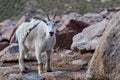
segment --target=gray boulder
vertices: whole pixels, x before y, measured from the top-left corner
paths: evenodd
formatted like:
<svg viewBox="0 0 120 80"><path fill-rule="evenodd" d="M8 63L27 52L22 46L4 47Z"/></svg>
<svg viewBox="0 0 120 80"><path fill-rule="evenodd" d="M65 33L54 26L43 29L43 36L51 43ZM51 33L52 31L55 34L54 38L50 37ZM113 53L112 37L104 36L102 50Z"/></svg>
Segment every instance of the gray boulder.
<svg viewBox="0 0 120 80"><path fill-rule="evenodd" d="M120 80L120 12L119 12L117 13L116 13L110 21L108 25L106 26L108 26L103 35L101 38L99 47L96 50L89 64L88 70L87 73L87 79L90 80Z"/></svg>
<svg viewBox="0 0 120 80"><path fill-rule="evenodd" d="M106 25L108 21L108 19L107 21L106 19L96 24L90 26L86 28L80 33L79 33L73 37L73 41L71 47L72 50L87 51L91 50L95 50L96 48L99 44L100 38L102 35L106 27Z"/></svg>

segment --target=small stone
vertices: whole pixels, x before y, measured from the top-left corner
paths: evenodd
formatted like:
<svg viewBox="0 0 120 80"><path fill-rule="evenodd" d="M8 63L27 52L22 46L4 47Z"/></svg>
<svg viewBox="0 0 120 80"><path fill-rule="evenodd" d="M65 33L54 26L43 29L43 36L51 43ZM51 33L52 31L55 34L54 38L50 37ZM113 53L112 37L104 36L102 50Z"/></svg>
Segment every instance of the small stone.
<svg viewBox="0 0 120 80"><path fill-rule="evenodd" d="M80 60L73 60L71 63L74 65L82 65L80 66L85 65L88 63L86 61L82 60L78 59Z"/></svg>

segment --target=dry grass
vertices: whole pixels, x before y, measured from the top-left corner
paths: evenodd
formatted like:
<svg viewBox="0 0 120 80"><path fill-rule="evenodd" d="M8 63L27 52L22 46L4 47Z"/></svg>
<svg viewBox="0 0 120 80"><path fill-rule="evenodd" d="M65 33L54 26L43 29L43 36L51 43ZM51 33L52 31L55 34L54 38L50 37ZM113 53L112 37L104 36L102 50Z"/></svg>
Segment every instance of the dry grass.
<svg viewBox="0 0 120 80"><path fill-rule="evenodd" d="M41 14L40 13L43 12L42 14L47 13L51 14L52 13L56 12L57 10L58 15L61 15L66 14L72 12L77 12L81 14L88 12L99 12L105 9L106 8L111 8L118 7L120 4L120 0L114 0L109 2L101 3L100 0L91 0L91 2L87 2L87 0L0 0L0 22L6 19L8 19L12 17L19 17L22 13L31 11L36 11L34 12L41 11L37 13ZM34 5L34 3L36 3L37 1L37 5ZM32 8L33 9L28 9L28 8ZM28 4L30 5L27 5Z"/></svg>

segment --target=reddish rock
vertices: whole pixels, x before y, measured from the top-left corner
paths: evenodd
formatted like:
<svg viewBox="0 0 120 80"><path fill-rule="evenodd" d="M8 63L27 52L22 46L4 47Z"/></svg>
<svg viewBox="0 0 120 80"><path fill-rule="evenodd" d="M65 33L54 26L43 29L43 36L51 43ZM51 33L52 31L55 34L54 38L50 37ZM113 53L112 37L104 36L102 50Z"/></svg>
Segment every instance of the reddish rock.
<svg viewBox="0 0 120 80"><path fill-rule="evenodd" d="M89 26L90 25L82 21L78 21L73 19L71 19L69 23L66 25L69 30L76 30L78 32L76 33L81 32L82 32L83 29Z"/></svg>
<svg viewBox="0 0 120 80"><path fill-rule="evenodd" d="M67 19L65 23L60 27L59 26L59 31L58 31L56 36L57 38L56 37L57 41L56 46L55 48L60 49L58 48L70 49L70 47L72 43L72 39L74 35L80 32L85 28L90 25L88 25L88 24L81 21L73 20L74 19L69 20Z"/></svg>
<svg viewBox="0 0 120 80"><path fill-rule="evenodd" d="M58 49L62 48L63 49L70 49L70 45L72 44L72 37L76 34L78 33L75 31L71 31L73 30L69 31L63 32L58 32L56 35L57 42L55 48Z"/></svg>

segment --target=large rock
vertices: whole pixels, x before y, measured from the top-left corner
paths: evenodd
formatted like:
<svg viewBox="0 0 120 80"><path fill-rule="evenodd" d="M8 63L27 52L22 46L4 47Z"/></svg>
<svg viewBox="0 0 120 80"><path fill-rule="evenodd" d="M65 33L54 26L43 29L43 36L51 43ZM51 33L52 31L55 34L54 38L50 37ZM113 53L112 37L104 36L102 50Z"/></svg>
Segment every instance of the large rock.
<svg viewBox="0 0 120 80"><path fill-rule="evenodd" d="M106 25L108 21L106 19L102 21L101 22L90 26L86 28L81 32L83 33L79 33L73 37L73 41L71 47L72 50L77 50L78 51L79 49L80 52L95 50L96 48L99 44L100 37L101 37L106 27Z"/></svg>
<svg viewBox="0 0 120 80"><path fill-rule="evenodd" d="M60 20L60 24L59 22L58 24L57 27L58 25L57 29L58 31L62 31L66 29L66 25L70 23L70 19L65 19L64 21Z"/></svg>
<svg viewBox="0 0 120 80"><path fill-rule="evenodd" d="M95 13L88 13L84 14L82 17L81 16L79 20L80 20L89 24L94 24L94 23L102 21L104 18L102 15Z"/></svg>
<svg viewBox="0 0 120 80"><path fill-rule="evenodd" d="M13 65L15 66L5 67L0 67L0 80L13 80L17 80L18 78L15 79L15 76L14 79L13 78L11 79L8 77L9 75L14 73L15 74L19 73L20 71L18 65Z"/></svg>
<svg viewBox="0 0 120 80"><path fill-rule="evenodd" d="M82 21L78 21L73 19L72 18L66 26L69 30L76 30L77 34L78 32L82 32L83 29L89 26L90 25Z"/></svg>
<svg viewBox="0 0 120 80"><path fill-rule="evenodd" d="M0 67L0 75L7 75L11 73L16 73L20 72L19 67L18 65L13 65L15 66L5 67Z"/></svg>
<svg viewBox="0 0 120 80"><path fill-rule="evenodd" d="M8 42L9 44L9 40L2 36L0 36L0 42Z"/></svg>
<svg viewBox="0 0 120 80"><path fill-rule="evenodd" d="M21 79L23 75L20 73L18 74L14 73L10 73L10 75L6 78L9 80L21 80Z"/></svg>
<svg viewBox="0 0 120 80"><path fill-rule="evenodd" d="M115 13L119 11L120 11L120 9L118 8L113 8L111 9L106 9L99 13L87 13L85 14L81 17L79 17L79 21L80 20L89 24L93 24L99 22L100 22L105 19L106 19L110 20Z"/></svg>
<svg viewBox="0 0 120 80"><path fill-rule="evenodd" d="M7 47L9 44L8 42L0 42L0 51Z"/></svg>
<svg viewBox="0 0 120 80"><path fill-rule="evenodd" d="M70 46L72 42L72 37L79 32L80 32L86 27L90 25L82 21L78 21L77 18L81 16L77 13L69 13L71 14L64 15L61 17L60 22L57 26L58 26L57 29L57 36L56 40L57 38L57 43L55 48L60 49L58 48L70 49Z"/></svg>
<svg viewBox="0 0 120 80"><path fill-rule="evenodd" d="M17 61L18 60L18 56L17 58L19 52L18 48L18 44L12 44L10 45L6 48L0 52L0 58L1 56L0 61Z"/></svg>
<svg viewBox="0 0 120 80"><path fill-rule="evenodd" d="M11 32L13 31L14 27L12 26L15 26L15 22L10 20L6 20L2 22L1 21L0 26L1 26L0 31L3 37L4 37L9 40L10 38Z"/></svg>
<svg viewBox="0 0 120 80"><path fill-rule="evenodd" d="M9 62L14 61L18 61L19 53L19 49L18 44L14 43L13 43L0 52L0 61L5 62L5 61ZM30 54L26 54L25 59L26 60L36 60L36 58Z"/></svg>
<svg viewBox="0 0 120 80"><path fill-rule="evenodd" d="M66 21L62 26L58 28L59 32L58 30L56 37L57 37L56 40L57 38L56 48L57 48L60 47L58 48L70 49L70 47L72 43L72 39L74 35L80 32L85 28L89 26L89 24L85 23L84 22L71 19L72 20L66 20Z"/></svg>
<svg viewBox="0 0 120 80"><path fill-rule="evenodd" d="M8 27L2 34L2 36L8 39L9 40L10 40L14 30L17 28L15 27Z"/></svg>
<svg viewBox="0 0 120 80"><path fill-rule="evenodd" d="M0 51L7 47L9 44L9 40L4 37L0 36Z"/></svg>
<svg viewBox="0 0 120 80"><path fill-rule="evenodd" d="M68 30L70 31L58 32L57 31L56 38L57 42L55 47L57 50L60 49L70 49L70 45L72 44L72 37L76 34L78 33L74 30Z"/></svg>
<svg viewBox="0 0 120 80"><path fill-rule="evenodd" d="M62 71L56 71L49 73L45 73L41 75L45 77L45 80L85 80L85 75L86 75L84 71L82 72L76 72Z"/></svg>
<svg viewBox="0 0 120 80"><path fill-rule="evenodd" d="M120 80L120 12L119 12L115 14L113 18L112 18L107 26L108 26L106 30L105 31L105 32L102 37L101 40L99 47L97 48L89 64L89 67L87 72L87 76L88 80Z"/></svg>
<svg viewBox="0 0 120 80"><path fill-rule="evenodd" d="M19 20L14 26L8 27L2 27L6 29L5 30L1 32L3 37L7 38L10 42L14 42L14 40L13 40L15 37L15 32L17 28L21 23L25 21L26 17L24 16L22 16Z"/></svg>
<svg viewBox="0 0 120 80"><path fill-rule="evenodd" d="M11 19L8 19L0 23L0 26L3 27L11 27L15 25L15 22L10 20Z"/></svg>
<svg viewBox="0 0 120 80"><path fill-rule="evenodd" d="M58 31L61 31L65 29L67 24L69 24L71 19L76 20L77 20L78 17L80 17L80 14L73 12L75 13L70 13L66 15L64 15L60 18L55 20L59 20L60 21L58 25Z"/></svg>

